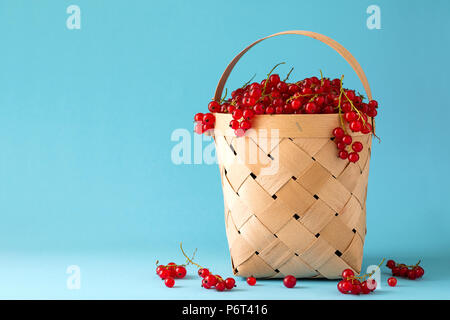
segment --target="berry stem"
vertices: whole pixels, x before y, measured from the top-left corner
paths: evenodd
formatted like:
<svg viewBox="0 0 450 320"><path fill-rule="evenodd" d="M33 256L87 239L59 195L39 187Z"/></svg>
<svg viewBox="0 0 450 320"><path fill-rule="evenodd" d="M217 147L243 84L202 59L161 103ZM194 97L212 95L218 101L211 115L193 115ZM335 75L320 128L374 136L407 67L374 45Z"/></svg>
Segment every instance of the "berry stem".
<svg viewBox="0 0 450 320"><path fill-rule="evenodd" d="M294 67L292 67L283 81L284 82L286 82L288 80L291 73L294 69Z"/></svg>
<svg viewBox="0 0 450 320"><path fill-rule="evenodd" d="M191 259L190 259L184 251L182 246L182 242L180 242L180 248L182 252L182 253L187 260L189 265L190 264L191 264L199 268L203 268L203 267L196 263ZM195 254L195 253L197 249L194 252L194 256Z"/></svg>

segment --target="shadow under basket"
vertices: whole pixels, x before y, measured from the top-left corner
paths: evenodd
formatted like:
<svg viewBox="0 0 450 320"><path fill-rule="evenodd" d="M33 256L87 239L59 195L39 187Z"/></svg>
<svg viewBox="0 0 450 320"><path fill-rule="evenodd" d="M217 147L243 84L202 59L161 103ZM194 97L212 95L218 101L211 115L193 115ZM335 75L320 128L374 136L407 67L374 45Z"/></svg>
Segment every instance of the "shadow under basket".
<svg viewBox="0 0 450 320"><path fill-rule="evenodd" d="M231 114L215 113L216 121L214 136L223 189L226 231L234 274L243 277L253 276L259 278L280 278L290 275L300 278L339 278L343 269L350 268L358 274L361 270L364 240L366 233L366 201L372 134L350 133L354 141L361 141L364 148L359 154L361 159L355 164L337 157L337 149L331 134L333 128L340 126L339 114L295 115L259 115L252 119L252 129L243 137L237 137L229 127ZM216 93L219 98L224 84L236 61L224 73ZM301 34L318 38L317 34L304 31L290 31L281 34ZM362 79L367 95L371 99L370 89L364 75L357 72ZM352 66L356 70L361 67L352 62Z"/></svg>

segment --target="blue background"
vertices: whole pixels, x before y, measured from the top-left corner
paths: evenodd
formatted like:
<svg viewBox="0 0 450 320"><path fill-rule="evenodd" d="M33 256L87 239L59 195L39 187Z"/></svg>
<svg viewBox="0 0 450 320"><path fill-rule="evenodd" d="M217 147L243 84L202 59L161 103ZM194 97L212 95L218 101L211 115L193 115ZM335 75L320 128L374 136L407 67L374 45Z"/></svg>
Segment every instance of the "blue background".
<svg viewBox="0 0 450 320"><path fill-rule="evenodd" d="M309 30L325 34L343 44L363 66L380 107L377 129L383 143L374 142L367 207L368 215L368 234L365 247L365 264L376 263L383 257L394 257L411 264L422 257L427 275L419 282L402 281L399 288L381 290L369 298L450 298L448 272L443 271L450 260L449 164L448 119L450 115L448 98L450 6L448 1L250 1L40 1L0 0L0 298L183 298L195 296L201 298L343 298L335 288L335 282L304 280L303 290L281 291L280 281L264 281L264 285L249 289L244 285L224 296L200 290L197 278L177 282L178 290L166 290L154 274L154 260L183 260L177 245L182 241L189 250L198 247L197 261L227 275L231 274L223 217L223 200L217 165L176 165L171 162L172 132L180 127L192 131L192 114L204 110L226 65L244 46L265 35L292 29ZM329 77L345 76L345 86L363 91L357 77L341 57L318 41L298 36L282 36L259 44L240 61L227 84L228 89L238 87L255 73L260 80L275 63L286 61L279 71L284 74L294 65L293 80L319 74L319 68ZM71 291L66 288L66 266L79 264L82 274L82 288ZM366 8L373 3L381 7L381 30L368 30ZM71 3L81 7L81 30L68 30L66 9Z"/></svg>

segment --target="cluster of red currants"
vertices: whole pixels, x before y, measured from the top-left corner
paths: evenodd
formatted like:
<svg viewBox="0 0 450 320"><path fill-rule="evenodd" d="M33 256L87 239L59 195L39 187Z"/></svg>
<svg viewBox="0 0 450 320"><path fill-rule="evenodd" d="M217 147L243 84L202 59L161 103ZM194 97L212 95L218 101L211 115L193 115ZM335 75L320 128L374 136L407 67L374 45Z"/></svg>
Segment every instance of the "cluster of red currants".
<svg viewBox="0 0 450 320"><path fill-rule="evenodd" d="M195 128L194 126L194 131L199 134L202 134L214 128L215 120L215 116L211 113L202 114L204 113L198 113L194 116Z"/></svg>
<svg viewBox="0 0 450 320"><path fill-rule="evenodd" d="M218 291L230 290L234 288L236 285L235 286L235 281L234 279L229 277L224 280L220 275L215 275L208 270L210 269L204 268L200 268L198 271L198 275L202 278L202 282L201 286L206 289L209 289L214 288Z"/></svg>
<svg viewBox="0 0 450 320"><path fill-rule="evenodd" d="M351 130L357 132L369 133L373 129L367 118L377 116L378 101L372 100L367 103L363 102L364 97L353 90L344 89L342 85L342 79L337 79L311 77L295 82L287 82L290 72L283 81L278 74L272 74L277 64L262 82L247 83L242 87L232 92L230 98L223 97L220 101L212 101L208 104L208 108L211 113L231 113L233 118L230 122L230 127L235 130L236 136L242 136L251 126L251 121L256 115L269 114L322 114L339 113L342 119L347 121ZM196 121L200 121L201 114L196 114Z"/></svg>
<svg viewBox="0 0 450 320"><path fill-rule="evenodd" d="M351 269L345 269L342 273L342 280L338 283L337 287L340 292L344 294L352 294L356 295L363 294L368 294L374 291L377 286L377 282L371 278L367 278L371 275L369 274L357 277Z"/></svg>
<svg viewBox="0 0 450 320"><path fill-rule="evenodd" d="M185 277L187 272L185 265L178 265L173 262L168 263L170 264L164 265L158 265L156 269L156 272L159 277L164 280L166 286L170 288L172 288L175 284L175 279L181 279Z"/></svg>
<svg viewBox="0 0 450 320"><path fill-rule="evenodd" d="M388 260L386 265L390 270L391 268L392 274L393 276L397 276L407 278L411 280L415 280L419 278L423 277L425 271L424 270L420 265L419 267L420 261L416 264L411 266L405 265L406 264L397 263L393 260Z"/></svg>

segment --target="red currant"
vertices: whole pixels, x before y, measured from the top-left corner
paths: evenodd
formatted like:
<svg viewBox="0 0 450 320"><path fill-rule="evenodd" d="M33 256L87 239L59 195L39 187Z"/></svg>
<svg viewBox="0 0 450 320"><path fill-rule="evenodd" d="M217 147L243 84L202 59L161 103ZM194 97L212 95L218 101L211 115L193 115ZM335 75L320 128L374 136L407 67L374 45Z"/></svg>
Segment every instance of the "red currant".
<svg viewBox="0 0 450 320"><path fill-rule="evenodd" d="M347 122L351 122L357 119L357 114L353 111L349 111L351 112L346 112L344 116L344 117Z"/></svg>
<svg viewBox="0 0 450 320"><path fill-rule="evenodd" d="M174 278L170 277L169 277L167 278L166 278L164 282L167 287L172 288L174 286L175 282Z"/></svg>
<svg viewBox="0 0 450 320"><path fill-rule="evenodd" d="M388 285L392 287L395 287L397 283L397 279L394 277L390 277L387 281Z"/></svg>
<svg viewBox="0 0 450 320"><path fill-rule="evenodd" d="M386 265L389 269L393 269L391 268L395 267L396 264L394 260L388 260L386 264Z"/></svg>
<svg viewBox="0 0 450 320"><path fill-rule="evenodd" d="M354 277L354 273L353 270L349 269L345 269L345 271L344 269L341 275L343 279L348 279Z"/></svg>
<svg viewBox="0 0 450 320"><path fill-rule="evenodd" d="M338 127L333 130L333 136L337 138L341 138L343 137L345 133L343 129L339 127Z"/></svg>
<svg viewBox="0 0 450 320"><path fill-rule="evenodd" d="M305 105L305 109L306 113L311 114L312 114L316 113L318 109L316 104L312 102L310 102Z"/></svg>
<svg viewBox="0 0 450 320"><path fill-rule="evenodd" d="M209 111L215 113L213 112L218 112L220 109L220 104L216 101L211 101L208 105L208 109Z"/></svg>
<svg viewBox="0 0 450 320"><path fill-rule="evenodd" d="M239 128L240 126L240 125L239 121L235 120L231 120L230 123L230 127L234 130Z"/></svg>
<svg viewBox="0 0 450 320"><path fill-rule="evenodd" d="M251 126L250 122L246 120L243 120L240 124L240 128L244 130L248 130Z"/></svg>
<svg viewBox="0 0 450 320"><path fill-rule="evenodd" d="M348 152L345 150L341 150L343 151L340 151L338 155L339 157L340 158L344 160L348 158Z"/></svg>
<svg viewBox="0 0 450 320"><path fill-rule="evenodd" d="M243 114L242 110L238 109L237 109L233 111L232 115L233 119L238 120L242 118Z"/></svg>
<svg viewBox="0 0 450 320"><path fill-rule="evenodd" d="M226 286L224 282L225 281L221 281L219 282L215 285L215 289L220 292L225 290Z"/></svg>
<svg viewBox="0 0 450 320"><path fill-rule="evenodd" d="M361 142L357 141L353 143L352 148L355 152L361 152L363 149L363 144ZM395 266L395 263L394 264Z"/></svg>
<svg viewBox="0 0 450 320"><path fill-rule="evenodd" d="M284 286L288 288L293 288L296 284L297 281L295 277L291 275L289 275L285 277L283 281Z"/></svg>
<svg viewBox="0 0 450 320"><path fill-rule="evenodd" d="M342 142L346 144L346 145L350 145L352 142L352 137L348 135L344 135L342 138Z"/></svg>
<svg viewBox="0 0 450 320"><path fill-rule="evenodd" d="M247 111L246 109L243 113L243 115L244 119L249 120L251 120L254 116L255 114L253 110L249 109Z"/></svg>
<svg viewBox="0 0 450 320"><path fill-rule="evenodd" d="M235 280L232 278L228 278L224 280L226 289L230 290L235 287Z"/></svg>
<svg viewBox="0 0 450 320"><path fill-rule="evenodd" d="M349 124L350 129L354 132L358 132L361 131L362 127L362 122L360 120L357 120L350 122L350 126Z"/></svg>
<svg viewBox="0 0 450 320"><path fill-rule="evenodd" d="M280 78L278 74L273 74L269 77L269 81L272 86L276 86L280 81Z"/></svg>
<svg viewBox="0 0 450 320"><path fill-rule="evenodd" d="M198 271L198 275L203 278L204 278L209 275L209 270L206 268L200 268Z"/></svg>
<svg viewBox="0 0 450 320"><path fill-rule="evenodd" d="M248 277L246 281L247 281L248 285L253 286L256 284L256 278L252 277Z"/></svg>
<svg viewBox="0 0 450 320"><path fill-rule="evenodd" d="M185 267L183 266L179 266L177 267L176 267L175 271L176 277L181 279L185 277L187 272Z"/></svg>
<svg viewBox="0 0 450 320"><path fill-rule="evenodd" d="M203 123L207 123L214 124L215 120L215 116L213 114L209 113L205 114L204 113L203 119Z"/></svg>
<svg viewBox="0 0 450 320"><path fill-rule="evenodd" d="M194 117L194 121L197 122L202 122L203 120L203 118L204 114L202 113L197 113Z"/></svg>
<svg viewBox="0 0 450 320"><path fill-rule="evenodd" d="M351 152L348 156L349 161L353 163L357 162L359 160L359 156L358 153L354 152Z"/></svg>

